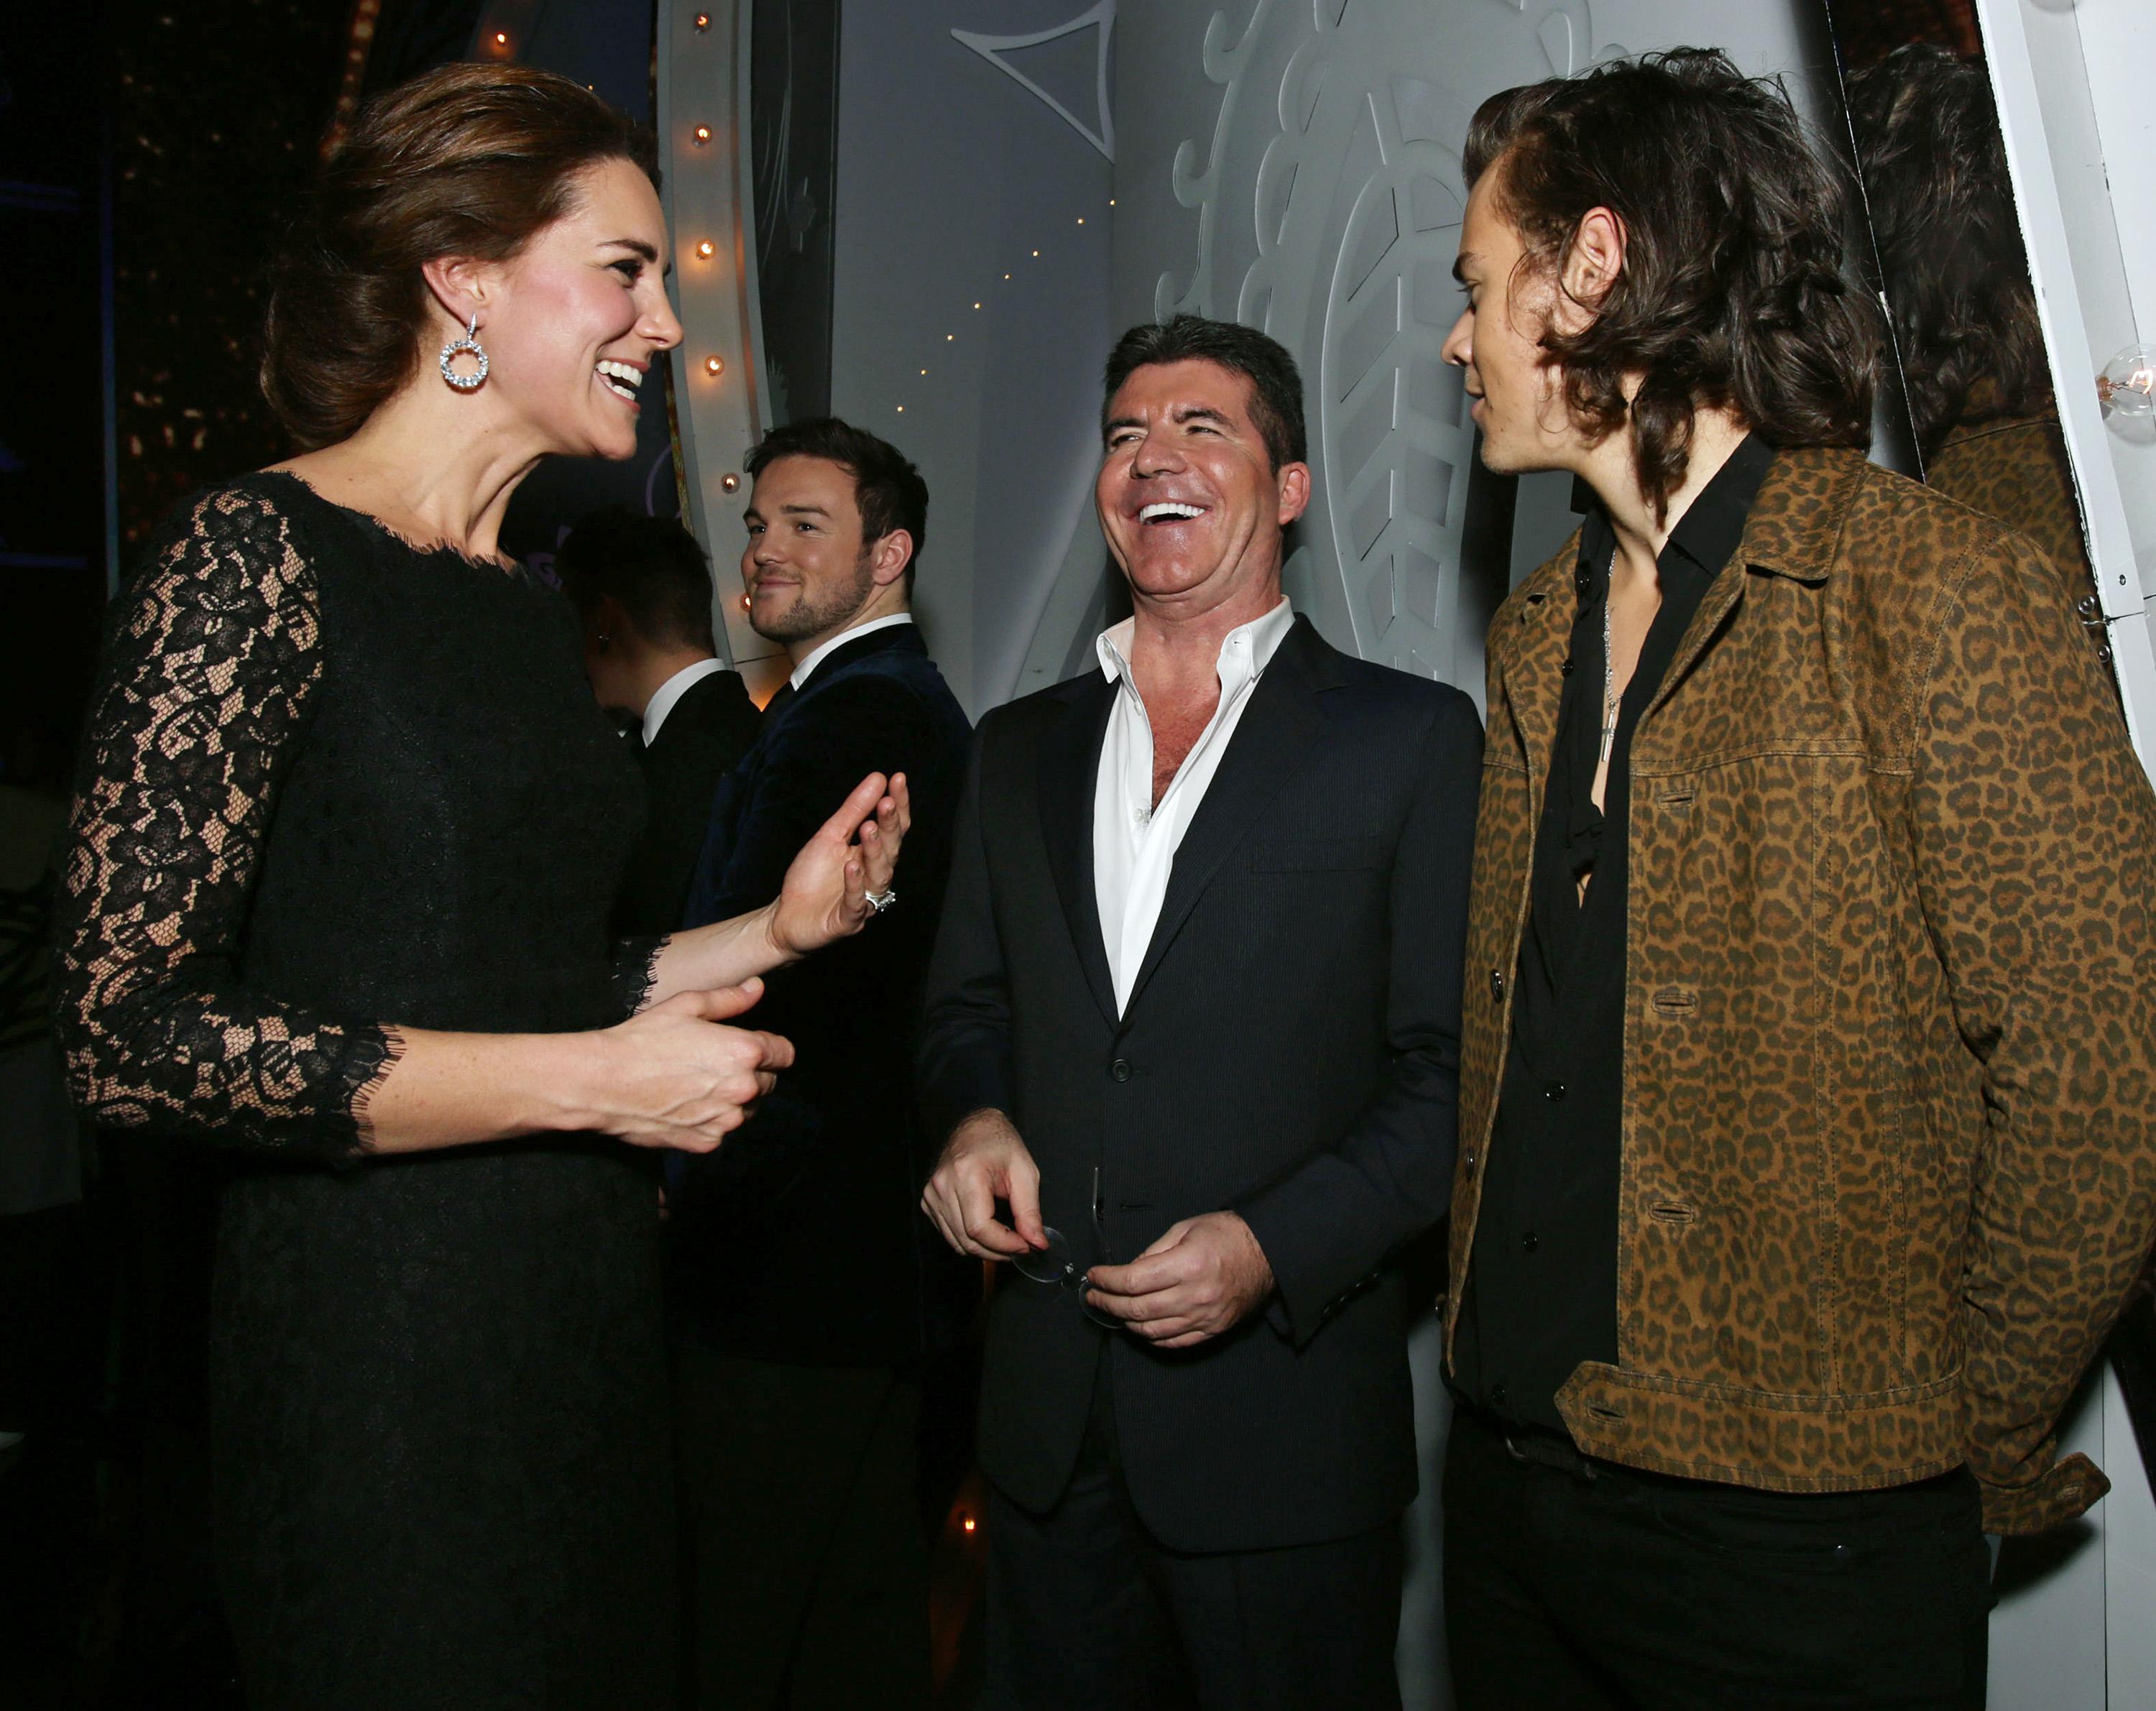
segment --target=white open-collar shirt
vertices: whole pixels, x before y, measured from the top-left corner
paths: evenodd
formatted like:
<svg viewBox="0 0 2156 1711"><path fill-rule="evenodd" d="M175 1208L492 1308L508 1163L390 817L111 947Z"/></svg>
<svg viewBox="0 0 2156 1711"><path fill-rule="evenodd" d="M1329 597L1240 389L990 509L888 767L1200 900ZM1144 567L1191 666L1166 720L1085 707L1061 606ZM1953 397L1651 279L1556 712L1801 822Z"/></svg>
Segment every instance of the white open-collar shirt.
<svg viewBox="0 0 2156 1711"><path fill-rule="evenodd" d="M1093 822L1094 881L1104 943L1119 1013L1124 1009L1156 927L1176 854L1226 751L1259 679L1293 624L1293 609L1284 597L1271 611L1224 636L1219 655L1219 699L1216 710L1157 804L1152 799L1154 745L1151 722L1127 663L1136 619L1126 619L1097 637L1096 650L1102 674L1116 689L1096 769Z"/></svg>

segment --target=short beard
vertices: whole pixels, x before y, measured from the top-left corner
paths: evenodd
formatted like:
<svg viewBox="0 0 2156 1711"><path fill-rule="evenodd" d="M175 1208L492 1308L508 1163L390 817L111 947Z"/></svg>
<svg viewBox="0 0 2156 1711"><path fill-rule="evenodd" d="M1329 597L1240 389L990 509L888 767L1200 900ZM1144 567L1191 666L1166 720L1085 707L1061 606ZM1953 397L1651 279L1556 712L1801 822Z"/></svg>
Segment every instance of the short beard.
<svg viewBox="0 0 2156 1711"><path fill-rule="evenodd" d="M870 554L865 551L857 562L855 581L850 587L834 591L828 599L818 603L805 593L795 606L767 624L752 620L752 627L766 640L783 643L798 641L838 629L862 609L875 597L875 587Z"/></svg>

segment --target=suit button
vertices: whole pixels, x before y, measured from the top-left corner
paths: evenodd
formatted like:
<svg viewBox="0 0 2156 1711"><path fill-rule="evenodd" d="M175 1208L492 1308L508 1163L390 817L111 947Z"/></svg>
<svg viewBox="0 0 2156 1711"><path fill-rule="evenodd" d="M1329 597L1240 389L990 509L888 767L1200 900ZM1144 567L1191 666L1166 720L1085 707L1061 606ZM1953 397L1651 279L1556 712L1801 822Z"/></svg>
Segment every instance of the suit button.
<svg viewBox="0 0 2156 1711"><path fill-rule="evenodd" d="M1506 986L1505 978L1502 971L1494 969L1490 973L1490 983L1493 1000L1502 1004Z"/></svg>
<svg viewBox="0 0 2156 1711"><path fill-rule="evenodd" d="M1464 1158L1465 1174L1471 1178L1474 1175L1477 1166L1478 1159L1476 1152L1471 1148L1466 1152Z"/></svg>
<svg viewBox="0 0 2156 1711"><path fill-rule="evenodd" d="M1568 657L1561 663L1561 676L1568 678L1574 671L1574 661Z"/></svg>
<svg viewBox="0 0 2156 1711"><path fill-rule="evenodd" d="M1546 1083L1543 1091L1545 1100L1553 1102L1563 1102L1566 1094L1565 1084L1559 1081L1552 1081Z"/></svg>
<svg viewBox="0 0 2156 1711"><path fill-rule="evenodd" d="M1117 1058L1111 1065L1111 1074L1113 1080L1119 1083L1127 1082L1132 1078L1132 1068L1126 1059Z"/></svg>
<svg viewBox="0 0 2156 1711"><path fill-rule="evenodd" d="M1491 1385L1489 1391L1489 1403L1493 1409L1502 1410L1507 1405L1507 1394L1506 1386L1501 1383Z"/></svg>
<svg viewBox="0 0 2156 1711"><path fill-rule="evenodd" d="M1522 1246L1523 1251L1532 1254L1537 1251L1540 1245L1538 1234L1529 1231L1522 1236Z"/></svg>

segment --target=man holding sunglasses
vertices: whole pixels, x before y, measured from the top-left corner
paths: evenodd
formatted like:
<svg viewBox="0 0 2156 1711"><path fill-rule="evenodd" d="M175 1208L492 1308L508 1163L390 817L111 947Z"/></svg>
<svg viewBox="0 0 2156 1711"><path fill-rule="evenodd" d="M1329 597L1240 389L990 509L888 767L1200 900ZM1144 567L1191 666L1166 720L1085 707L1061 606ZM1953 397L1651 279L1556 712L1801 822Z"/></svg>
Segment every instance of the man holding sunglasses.
<svg viewBox="0 0 2156 1711"><path fill-rule="evenodd" d="M923 1207L959 1252L1013 1265L993 1303L983 1384L981 1461L992 1486L985 1707L1397 1706L1398 1517L1416 1487L1400 1246L1443 1214L1454 1148L1465 907L1481 740L1466 696L1336 652L1281 595L1282 535L1309 497L1300 380L1289 353L1255 330L1186 316L1128 332L1109 358L1096 510L1135 609L1098 641L1099 668L988 716L960 807L949 891L930 978L920 1081L932 1133L947 1138Z"/></svg>

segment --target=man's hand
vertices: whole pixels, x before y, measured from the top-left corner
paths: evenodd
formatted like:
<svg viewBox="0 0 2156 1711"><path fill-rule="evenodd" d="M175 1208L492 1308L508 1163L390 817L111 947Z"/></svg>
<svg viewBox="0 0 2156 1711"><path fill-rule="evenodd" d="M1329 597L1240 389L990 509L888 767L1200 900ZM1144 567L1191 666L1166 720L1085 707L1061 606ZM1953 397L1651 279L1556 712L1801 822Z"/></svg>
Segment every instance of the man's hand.
<svg viewBox="0 0 2156 1711"><path fill-rule="evenodd" d="M1167 1349L1188 1348L1224 1333L1258 1307L1274 1290L1274 1275L1257 1239L1239 1213L1217 1212L1178 1222L1129 1265L1096 1267L1089 1272L1089 1303L1124 1322L1125 1328Z"/></svg>
<svg viewBox="0 0 2156 1711"><path fill-rule="evenodd" d="M1048 1245L1039 1205L1039 1170L1009 1117L997 1110L983 1110L970 1115L955 1128L923 1195L921 1206L948 1244L961 1254L990 1261L1004 1261ZM1008 1202L1013 1225L1007 1225L995 1217L995 1201Z"/></svg>

